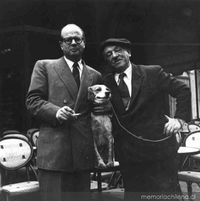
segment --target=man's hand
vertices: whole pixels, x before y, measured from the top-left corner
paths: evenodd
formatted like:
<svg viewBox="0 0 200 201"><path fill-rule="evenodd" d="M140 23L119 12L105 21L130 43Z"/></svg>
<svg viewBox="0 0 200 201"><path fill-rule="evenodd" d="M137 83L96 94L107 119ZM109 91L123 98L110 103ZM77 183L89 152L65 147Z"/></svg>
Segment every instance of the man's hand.
<svg viewBox="0 0 200 201"><path fill-rule="evenodd" d="M99 114L111 114L112 112L112 106L110 101L107 102L107 103L99 105L100 104L95 104L93 105L92 112Z"/></svg>
<svg viewBox="0 0 200 201"><path fill-rule="evenodd" d="M171 118L166 115L165 116L168 120L168 121L165 125L164 130L164 134L169 135L174 134L180 131L182 127L182 121L185 122L182 120L174 118Z"/></svg>
<svg viewBox="0 0 200 201"><path fill-rule="evenodd" d="M61 124L62 122L73 118L73 114L75 113L74 110L67 106L63 106L65 107L61 107L58 111L57 110L56 117Z"/></svg>

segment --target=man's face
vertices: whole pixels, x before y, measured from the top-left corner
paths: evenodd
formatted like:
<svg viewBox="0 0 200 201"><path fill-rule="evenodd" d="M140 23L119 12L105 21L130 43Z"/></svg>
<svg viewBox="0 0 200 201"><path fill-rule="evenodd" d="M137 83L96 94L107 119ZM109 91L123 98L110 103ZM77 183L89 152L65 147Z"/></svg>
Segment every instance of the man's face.
<svg viewBox="0 0 200 201"><path fill-rule="evenodd" d="M78 61L81 59L83 52L85 48L85 42L83 37L83 33L82 31L79 27L75 26L67 26L62 30L61 35L62 39L63 39L60 43L61 48L63 52L66 57L67 58L73 61Z"/></svg>
<svg viewBox="0 0 200 201"><path fill-rule="evenodd" d="M112 68L116 73L120 73L127 69L129 65L130 61L131 54L130 51L127 50L119 46L115 45L109 45L111 46L106 46L104 49L103 54L106 61Z"/></svg>

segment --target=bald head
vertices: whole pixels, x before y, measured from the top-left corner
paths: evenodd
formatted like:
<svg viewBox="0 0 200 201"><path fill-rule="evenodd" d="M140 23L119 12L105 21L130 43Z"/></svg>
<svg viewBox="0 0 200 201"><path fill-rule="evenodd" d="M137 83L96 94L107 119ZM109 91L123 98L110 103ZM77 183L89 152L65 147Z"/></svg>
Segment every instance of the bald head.
<svg viewBox="0 0 200 201"><path fill-rule="evenodd" d="M69 24L65 26L61 29L61 38L64 38L66 33L71 32L78 33L80 35L81 33L81 37L82 37L84 41L85 39L84 31L80 28L80 27L75 24Z"/></svg>
<svg viewBox="0 0 200 201"><path fill-rule="evenodd" d="M61 31L61 35L60 46L66 58L67 58L75 62L79 61L82 57L83 52L85 48L85 38L83 30L78 26L74 24L69 24L64 27L63 27Z"/></svg>

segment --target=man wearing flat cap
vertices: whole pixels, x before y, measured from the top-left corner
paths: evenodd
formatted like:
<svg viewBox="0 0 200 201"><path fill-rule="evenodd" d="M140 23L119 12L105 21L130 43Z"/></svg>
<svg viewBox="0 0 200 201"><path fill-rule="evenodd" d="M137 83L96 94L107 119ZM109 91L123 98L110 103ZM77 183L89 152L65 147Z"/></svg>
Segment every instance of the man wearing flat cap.
<svg viewBox="0 0 200 201"><path fill-rule="evenodd" d="M125 190L125 200L138 200L142 199L142 195L156 193L158 193L158 198L162 200L162 194L170 195L180 193L177 174L178 169L177 164L177 156L178 144L176 136L181 129L184 122L189 120L188 115L190 112L190 89L183 83L164 71L159 65L136 65L130 62L131 54L131 41L121 38L110 38L101 43L100 49L106 63L113 71L104 77L104 82L111 90L112 94L112 98L111 102L113 106L114 115L113 116L113 133L115 140L115 154L120 163L121 172L123 177ZM169 94L175 98L177 103L175 115L173 119L166 115L165 97ZM176 195L171 200L176 200Z"/></svg>

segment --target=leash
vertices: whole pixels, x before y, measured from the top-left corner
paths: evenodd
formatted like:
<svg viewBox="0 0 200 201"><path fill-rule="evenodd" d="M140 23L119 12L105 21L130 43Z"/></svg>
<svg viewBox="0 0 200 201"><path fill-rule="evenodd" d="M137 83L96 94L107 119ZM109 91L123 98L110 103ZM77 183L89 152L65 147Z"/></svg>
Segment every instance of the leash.
<svg viewBox="0 0 200 201"><path fill-rule="evenodd" d="M118 117L114 108L112 104L111 103L112 110L115 117L117 121L117 122L122 129L127 133L138 140L146 142L150 142L157 143L162 142L170 138L172 135L170 135L164 138L157 140L153 140L144 138L137 136L131 132L126 128L122 125Z"/></svg>

